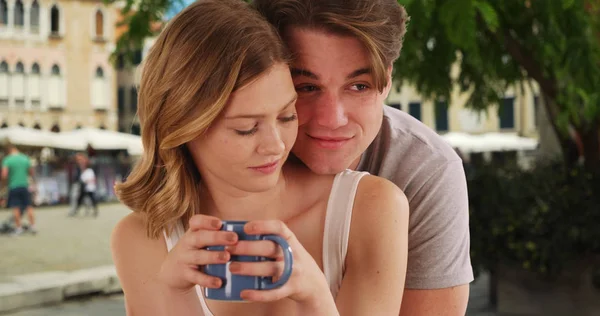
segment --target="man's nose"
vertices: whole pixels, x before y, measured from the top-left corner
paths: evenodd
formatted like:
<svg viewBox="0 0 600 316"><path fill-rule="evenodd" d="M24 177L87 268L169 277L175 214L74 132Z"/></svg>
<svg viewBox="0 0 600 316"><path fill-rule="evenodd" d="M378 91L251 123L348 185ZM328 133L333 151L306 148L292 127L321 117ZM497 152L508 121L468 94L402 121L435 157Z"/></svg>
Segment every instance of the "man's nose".
<svg viewBox="0 0 600 316"><path fill-rule="evenodd" d="M328 129L336 129L345 125L349 122L343 105L338 95L334 93L325 93L316 105L315 114L314 118L317 124Z"/></svg>

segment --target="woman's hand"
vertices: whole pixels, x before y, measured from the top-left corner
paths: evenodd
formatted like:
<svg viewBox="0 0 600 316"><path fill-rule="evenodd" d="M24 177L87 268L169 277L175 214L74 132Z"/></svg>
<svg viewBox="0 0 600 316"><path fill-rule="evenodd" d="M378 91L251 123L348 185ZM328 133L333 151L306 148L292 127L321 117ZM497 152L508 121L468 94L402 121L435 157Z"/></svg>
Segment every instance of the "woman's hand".
<svg viewBox="0 0 600 316"><path fill-rule="evenodd" d="M222 283L221 279L205 274L200 271L199 266L210 264L220 264L228 262L230 258L229 252L225 251L211 251L203 249L208 246L223 246L234 245L238 239L237 233L232 232L220 231L222 224L221 220L215 217L203 215L194 215L189 221L189 227L187 231L180 239L172 250L167 255L161 266L158 276L159 281L170 290L176 292L186 292L192 289L196 285L209 288L217 288L221 287Z"/></svg>
<svg viewBox="0 0 600 316"><path fill-rule="evenodd" d="M246 290L241 293L242 298L249 301L266 302L279 300L283 298L289 298L302 304L315 305L323 305L322 302L327 301L335 306L334 301L330 293L329 287L323 273L313 258L300 243L286 224L278 220L249 221L244 228L246 234L257 235L265 235L269 234L278 235L285 239L292 250L293 260L292 274L288 281L281 287L271 290ZM267 240L260 241L240 241L234 246L227 247L227 251L234 255L260 256L275 259L275 261L247 262L239 262L231 263L229 267L232 273L242 275L261 276L278 278L282 275L284 264L282 251L278 244Z"/></svg>

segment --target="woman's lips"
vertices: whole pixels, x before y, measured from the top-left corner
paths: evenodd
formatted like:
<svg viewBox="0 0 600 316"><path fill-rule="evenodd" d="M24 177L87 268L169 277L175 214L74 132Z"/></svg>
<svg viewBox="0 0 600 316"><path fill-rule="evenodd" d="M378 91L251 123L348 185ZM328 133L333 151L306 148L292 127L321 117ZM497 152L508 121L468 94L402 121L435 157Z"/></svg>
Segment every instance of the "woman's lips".
<svg viewBox="0 0 600 316"><path fill-rule="evenodd" d="M250 169L266 174L270 174L274 172L277 168L279 164L280 160L277 160L277 161L270 163L258 166L252 167L250 167Z"/></svg>

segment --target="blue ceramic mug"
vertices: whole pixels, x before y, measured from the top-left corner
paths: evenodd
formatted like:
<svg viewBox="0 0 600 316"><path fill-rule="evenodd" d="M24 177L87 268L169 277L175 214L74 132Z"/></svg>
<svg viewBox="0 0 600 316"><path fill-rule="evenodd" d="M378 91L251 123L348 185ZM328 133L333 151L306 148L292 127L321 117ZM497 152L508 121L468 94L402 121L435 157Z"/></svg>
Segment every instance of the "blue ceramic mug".
<svg viewBox="0 0 600 316"><path fill-rule="evenodd" d="M277 288L285 284L291 276L293 263L292 251L289 245L285 239L277 235L248 235L244 233L244 225L248 222L244 221L223 221L221 231L231 231L237 233L239 241L250 241L269 240L275 242L282 248L285 261L283 275L274 283L271 277L249 276L232 274L229 269L230 263L235 261L240 262L256 262L272 260L266 257L252 256L244 256L232 255L229 262L222 264L213 264L205 265L203 270L205 274L220 278L223 282L221 288L204 288L204 295L207 299L233 301L243 301L240 295L243 290L268 290ZM223 251L225 246L210 246L205 249L213 251Z"/></svg>

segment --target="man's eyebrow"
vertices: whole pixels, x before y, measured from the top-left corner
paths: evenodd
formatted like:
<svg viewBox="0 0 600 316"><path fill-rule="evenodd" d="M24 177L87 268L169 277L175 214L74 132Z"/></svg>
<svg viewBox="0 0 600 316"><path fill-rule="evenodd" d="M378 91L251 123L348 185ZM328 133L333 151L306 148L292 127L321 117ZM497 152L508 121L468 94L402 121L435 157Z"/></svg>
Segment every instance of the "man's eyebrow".
<svg viewBox="0 0 600 316"><path fill-rule="evenodd" d="M304 76L315 80L318 80L319 78L317 75L305 69L299 68L295 68L293 67L290 69L292 77Z"/></svg>
<svg viewBox="0 0 600 316"><path fill-rule="evenodd" d="M371 74L372 72L370 68L361 68L354 71L346 77L348 78L346 79L351 79L359 76L365 74Z"/></svg>
<svg viewBox="0 0 600 316"><path fill-rule="evenodd" d="M293 67L290 69L292 76L293 77L303 76L316 80L320 79L317 75L308 70L300 68L293 68ZM351 79L359 76L365 74L371 74L372 72L370 68L366 67L365 68L361 68L354 71L347 76L346 79Z"/></svg>
<svg viewBox="0 0 600 316"><path fill-rule="evenodd" d="M244 115L226 116L225 119L235 119L244 118L248 119L248 118L252 119L263 118L267 115L261 114L242 114ZM278 112L282 112L292 105L297 99L297 94L294 94L293 98L288 102L282 106L281 110Z"/></svg>

